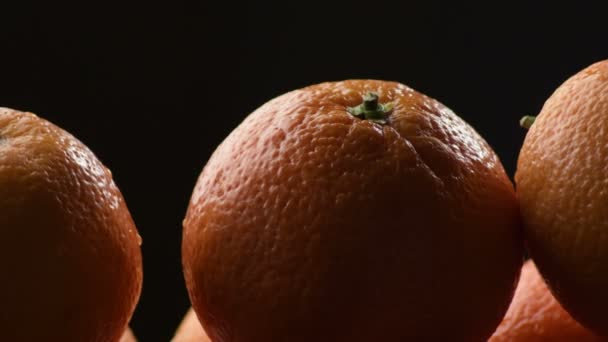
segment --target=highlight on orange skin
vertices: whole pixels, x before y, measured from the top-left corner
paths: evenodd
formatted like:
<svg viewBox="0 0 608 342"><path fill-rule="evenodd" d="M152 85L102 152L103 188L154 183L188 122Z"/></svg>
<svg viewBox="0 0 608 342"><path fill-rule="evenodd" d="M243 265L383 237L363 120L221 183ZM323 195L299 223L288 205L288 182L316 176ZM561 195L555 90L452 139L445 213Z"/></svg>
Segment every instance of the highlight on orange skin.
<svg viewBox="0 0 608 342"><path fill-rule="evenodd" d="M186 314L183 320L176 331L175 335L171 342L212 342L206 334L196 315L196 314L191 307Z"/></svg>
<svg viewBox="0 0 608 342"><path fill-rule="evenodd" d="M582 342L603 341L577 322L567 313L553 296L531 260L529 260L523 266L520 280L515 295L504 319L488 342L523 342L534 341L538 342L547 341L571 341Z"/></svg>
<svg viewBox="0 0 608 342"><path fill-rule="evenodd" d="M119 342L137 342L137 340L134 335L131 329L129 328L127 328L124 333Z"/></svg>

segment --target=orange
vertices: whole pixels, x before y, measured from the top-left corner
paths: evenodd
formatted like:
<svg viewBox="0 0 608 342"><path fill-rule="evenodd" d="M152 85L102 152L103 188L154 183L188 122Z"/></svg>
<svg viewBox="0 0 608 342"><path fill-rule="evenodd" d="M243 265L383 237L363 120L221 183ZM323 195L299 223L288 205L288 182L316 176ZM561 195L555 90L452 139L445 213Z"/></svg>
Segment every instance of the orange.
<svg viewBox="0 0 608 342"><path fill-rule="evenodd" d="M509 305L523 259L519 212L514 189L495 153L475 130L442 104L399 83L368 80L325 83L290 92L267 103L246 118L217 148L202 172L193 193L184 223L182 254L185 277L193 307L210 338L215 341L423 341L428 340L485 341L497 327Z"/></svg>
<svg viewBox="0 0 608 342"><path fill-rule="evenodd" d="M120 192L114 183L111 174L87 147L67 132L33 114L2 108L0 114L0 279L0 341L118 341L126 328L139 297L142 281L142 264L138 233ZM36 322L34 329L30 322Z"/></svg>
<svg viewBox="0 0 608 342"><path fill-rule="evenodd" d="M519 158L515 179L530 253L553 293L566 310L581 323L599 334L608 336L608 290L608 206L608 60L592 65L572 77L560 86L545 103L541 112L527 134Z"/></svg>
<svg viewBox="0 0 608 342"><path fill-rule="evenodd" d="M183 320L178 328L174 337L170 342L211 342L211 341L203 329L197 317L195 312L190 308Z"/></svg>
<svg viewBox="0 0 608 342"><path fill-rule="evenodd" d="M124 333L119 342L137 342L137 341L131 330L132 329L127 328Z"/></svg>
<svg viewBox="0 0 608 342"><path fill-rule="evenodd" d="M538 342L565 341L588 342L601 341L601 339L575 321L560 305L550 292L532 261L527 261L523 266L520 280L512 302L502 322L488 342L525 342L534 341Z"/></svg>

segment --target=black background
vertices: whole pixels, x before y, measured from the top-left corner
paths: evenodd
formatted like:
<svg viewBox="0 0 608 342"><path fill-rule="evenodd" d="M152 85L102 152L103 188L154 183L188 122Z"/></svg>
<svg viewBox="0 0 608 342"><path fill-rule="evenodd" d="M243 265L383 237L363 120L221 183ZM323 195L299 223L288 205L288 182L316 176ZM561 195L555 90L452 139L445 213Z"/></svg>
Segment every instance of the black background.
<svg viewBox="0 0 608 342"><path fill-rule="evenodd" d="M35 112L69 131L86 143L111 170L127 201L144 242L144 290L131 325L141 341L168 341L189 304L180 264L181 221L198 174L215 147L250 112L268 100L287 91L318 82L354 78L373 78L399 81L442 101L477 129L496 150L511 177L525 132L517 126L521 115L537 113L548 96L564 79L595 61L608 58L608 30L603 9L576 3L515 6L489 2L485 5L448 5L423 1L402 2L400 6L374 1L364 5L297 2L278 4L246 4L214 2L168 2L110 6L103 2L83 2L67 6L48 1L35 5L0 5L0 105Z"/></svg>

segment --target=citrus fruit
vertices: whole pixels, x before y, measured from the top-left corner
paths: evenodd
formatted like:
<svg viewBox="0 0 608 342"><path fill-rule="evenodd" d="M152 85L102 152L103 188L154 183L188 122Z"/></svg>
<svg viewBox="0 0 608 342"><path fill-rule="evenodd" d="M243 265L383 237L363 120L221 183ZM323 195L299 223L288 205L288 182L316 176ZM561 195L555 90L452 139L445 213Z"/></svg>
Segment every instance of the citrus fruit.
<svg viewBox="0 0 608 342"><path fill-rule="evenodd" d="M549 291L533 262L529 260L523 266L519 283L512 302L502 322L488 342L525 342L534 341L538 342L565 341L590 342L602 340L600 338L574 320L561 306Z"/></svg>
<svg viewBox="0 0 608 342"><path fill-rule="evenodd" d="M444 105L399 83L369 80L352 80L311 86L282 95L253 112L222 142L203 169L193 192L184 223L182 254L185 277L193 307L212 341L393 341L416 340L485 341L500 322L509 305L523 259L519 212L514 190L496 154L473 129Z"/></svg>
<svg viewBox="0 0 608 342"><path fill-rule="evenodd" d="M67 132L33 114L2 108L0 112L0 273L1 277L0 288L0 341L118 341L126 328L139 297L142 281L142 264L138 233L120 192L114 183L111 174L87 147ZM37 322L34 329L30 323Z"/></svg>
<svg viewBox="0 0 608 342"><path fill-rule="evenodd" d="M577 320L600 335L608 335L608 290L608 196L608 94L608 60L591 65L564 82L548 99L527 134L519 158L515 177L529 252L559 303Z"/></svg>
<svg viewBox="0 0 608 342"><path fill-rule="evenodd" d="M124 333L119 342L137 342L137 341L131 330L132 329L127 328Z"/></svg>
<svg viewBox="0 0 608 342"><path fill-rule="evenodd" d="M198 319L195 312L190 308L177 330L174 337L170 342L211 342L208 336L207 336Z"/></svg>

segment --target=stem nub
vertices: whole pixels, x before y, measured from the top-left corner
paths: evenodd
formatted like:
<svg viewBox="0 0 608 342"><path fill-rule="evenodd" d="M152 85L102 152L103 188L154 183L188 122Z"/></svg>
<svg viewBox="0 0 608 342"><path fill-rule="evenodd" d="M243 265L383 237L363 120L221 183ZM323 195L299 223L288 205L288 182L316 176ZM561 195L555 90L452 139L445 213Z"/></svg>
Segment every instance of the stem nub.
<svg viewBox="0 0 608 342"><path fill-rule="evenodd" d="M521 118L519 122L521 127L525 128L526 129L530 129L530 128L535 121L536 117L537 116L525 116Z"/></svg>
<svg viewBox="0 0 608 342"><path fill-rule="evenodd" d="M369 92L363 96L363 101L360 105L353 107L348 107L347 110L350 114L356 117L361 119L368 120L381 124L387 124L388 115L392 110L393 107L391 103L383 104L379 103L379 98L377 94L373 92Z"/></svg>

